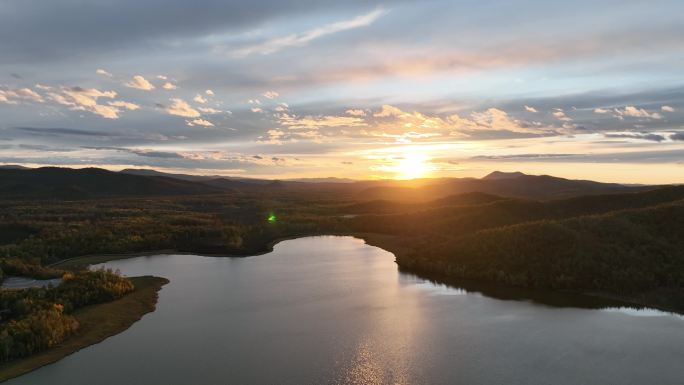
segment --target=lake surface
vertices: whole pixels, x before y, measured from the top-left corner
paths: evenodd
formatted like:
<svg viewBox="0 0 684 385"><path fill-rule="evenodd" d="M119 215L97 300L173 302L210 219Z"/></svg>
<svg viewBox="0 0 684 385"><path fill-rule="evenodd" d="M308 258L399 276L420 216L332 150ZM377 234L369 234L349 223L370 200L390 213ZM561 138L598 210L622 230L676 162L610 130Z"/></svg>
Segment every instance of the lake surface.
<svg viewBox="0 0 684 385"><path fill-rule="evenodd" d="M151 274L169 278L171 282L161 290L157 308L125 332L6 384L99 384L184 384L291 384L295 385L350 384L684 384L684 317L652 310L613 306L606 309L576 308L569 299L566 307L554 307L527 300L500 300L480 293L438 285L399 271L391 253L349 237L309 237L278 243L272 253L246 258L217 258L186 255L148 256L110 262L105 265L130 276Z"/></svg>
<svg viewBox="0 0 684 385"><path fill-rule="evenodd" d="M22 289L29 288L46 287L50 285L56 286L61 283L61 278L42 280L24 277L6 277L2 283L2 288L7 289Z"/></svg>

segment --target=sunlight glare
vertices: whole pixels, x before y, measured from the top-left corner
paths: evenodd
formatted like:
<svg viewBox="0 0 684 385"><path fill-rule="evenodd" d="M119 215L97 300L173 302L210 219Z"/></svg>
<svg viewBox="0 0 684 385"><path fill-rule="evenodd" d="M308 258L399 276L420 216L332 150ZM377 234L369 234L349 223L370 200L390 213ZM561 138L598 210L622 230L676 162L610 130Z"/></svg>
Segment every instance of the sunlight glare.
<svg viewBox="0 0 684 385"><path fill-rule="evenodd" d="M413 179L425 177L429 171L429 167L426 163L427 159L427 155L420 153L406 153L403 158L399 160L397 167L397 179Z"/></svg>

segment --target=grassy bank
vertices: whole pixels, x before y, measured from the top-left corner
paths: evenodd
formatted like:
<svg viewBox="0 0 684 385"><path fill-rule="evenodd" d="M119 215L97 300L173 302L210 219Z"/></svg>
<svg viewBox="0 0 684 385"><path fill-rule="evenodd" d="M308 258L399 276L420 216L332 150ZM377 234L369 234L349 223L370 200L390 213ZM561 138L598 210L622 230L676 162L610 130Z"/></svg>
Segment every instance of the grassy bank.
<svg viewBox="0 0 684 385"><path fill-rule="evenodd" d="M79 332L56 347L25 358L6 363L0 366L0 382L16 377L57 361L79 350L102 341L127 329L144 315L154 310L158 297L158 291L169 281L164 278L145 276L131 278L135 286L135 291L116 301L85 307L77 310L73 314L80 324Z"/></svg>

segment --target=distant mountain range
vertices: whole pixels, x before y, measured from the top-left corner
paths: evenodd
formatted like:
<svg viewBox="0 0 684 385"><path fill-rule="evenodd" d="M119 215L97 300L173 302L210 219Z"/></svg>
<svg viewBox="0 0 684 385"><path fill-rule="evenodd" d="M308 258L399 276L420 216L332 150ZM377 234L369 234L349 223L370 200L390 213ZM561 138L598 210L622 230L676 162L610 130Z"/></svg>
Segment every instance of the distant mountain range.
<svg viewBox="0 0 684 385"><path fill-rule="evenodd" d="M480 179L474 178L461 178L439 179L428 181L420 187L389 185L372 186L358 193L367 200L380 199L384 200L421 201L436 199L452 195L473 192L478 192L509 197L536 199L546 199L568 197L580 195L623 192L645 188L644 186L636 186L632 187L614 183L606 183L584 180L573 180L544 175L528 175L518 172L512 173L494 172Z"/></svg>
<svg viewBox="0 0 684 385"><path fill-rule="evenodd" d="M521 172L507 172L495 171L491 173L481 179L488 180L513 179L526 176L527 175Z"/></svg>
<svg viewBox="0 0 684 385"><path fill-rule="evenodd" d="M0 169L22 169L27 170L31 168L19 165L0 165Z"/></svg>
<svg viewBox="0 0 684 385"><path fill-rule="evenodd" d="M221 193L222 189L204 184L186 181L174 178L155 176L143 176L118 173L96 168L74 169L50 167L33 169L0 169L0 197L19 199L79 199L109 197L147 196L181 195Z"/></svg>
<svg viewBox="0 0 684 385"><path fill-rule="evenodd" d="M398 202L421 202L439 199L461 194L477 192L505 197L536 199L548 199L593 194L611 193L644 190L649 186L631 186L582 180L572 180L545 175L537 176L516 172L509 173L496 171L482 178L446 178L411 181L382 180L372 181L358 181L336 178L317 178L279 181L272 180L217 176L203 176L167 173L144 169L127 169L117 172L94 168L76 169L49 167L31 169L20 166L1 166L0 171L0 197L16 199L85 199L89 198L213 194L228 192L269 192L278 189L295 193L300 192L329 194L356 201L388 200Z"/></svg>

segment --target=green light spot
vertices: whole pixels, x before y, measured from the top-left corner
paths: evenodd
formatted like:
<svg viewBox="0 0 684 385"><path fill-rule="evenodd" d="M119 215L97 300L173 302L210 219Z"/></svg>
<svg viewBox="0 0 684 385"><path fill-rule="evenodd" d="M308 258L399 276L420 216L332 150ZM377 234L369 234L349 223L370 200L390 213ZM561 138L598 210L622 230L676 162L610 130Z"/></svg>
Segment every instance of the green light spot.
<svg viewBox="0 0 684 385"><path fill-rule="evenodd" d="M269 223L275 223L277 220L277 218L274 213L270 213L267 219Z"/></svg>

